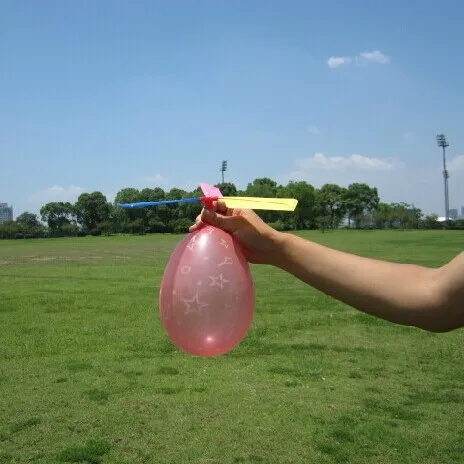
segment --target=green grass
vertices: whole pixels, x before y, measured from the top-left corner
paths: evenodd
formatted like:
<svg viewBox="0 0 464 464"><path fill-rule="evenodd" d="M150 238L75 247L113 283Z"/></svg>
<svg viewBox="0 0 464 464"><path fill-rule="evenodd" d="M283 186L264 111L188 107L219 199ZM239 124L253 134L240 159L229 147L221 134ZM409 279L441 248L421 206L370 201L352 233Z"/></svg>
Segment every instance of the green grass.
<svg viewBox="0 0 464 464"><path fill-rule="evenodd" d="M0 463L221 463L463 463L464 448L464 331L433 335L417 329L393 325L358 312L314 290L286 274L269 267L253 267L257 295L255 323L245 341L230 354L212 359L195 358L177 351L167 339L158 319L157 296L163 270L180 236L153 236L11 241L0 241ZM464 234L459 232L339 232L323 234L314 232L302 235L342 250L389 260L439 266L463 250Z"/></svg>

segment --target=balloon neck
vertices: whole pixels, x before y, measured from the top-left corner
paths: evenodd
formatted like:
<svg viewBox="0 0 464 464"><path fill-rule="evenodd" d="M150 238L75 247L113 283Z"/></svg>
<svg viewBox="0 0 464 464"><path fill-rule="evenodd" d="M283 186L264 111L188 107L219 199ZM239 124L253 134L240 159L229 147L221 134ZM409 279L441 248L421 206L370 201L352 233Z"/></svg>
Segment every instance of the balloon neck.
<svg viewBox="0 0 464 464"><path fill-rule="evenodd" d="M204 204L204 208L208 210L212 210L214 209L213 204L213 202L217 200L219 198L215 197L201 197L201 200Z"/></svg>

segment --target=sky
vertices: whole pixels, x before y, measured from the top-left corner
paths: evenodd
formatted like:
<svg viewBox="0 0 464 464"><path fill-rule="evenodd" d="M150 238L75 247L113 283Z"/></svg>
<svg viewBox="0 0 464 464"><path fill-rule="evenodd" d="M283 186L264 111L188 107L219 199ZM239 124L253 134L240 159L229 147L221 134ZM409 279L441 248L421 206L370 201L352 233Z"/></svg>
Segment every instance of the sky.
<svg viewBox="0 0 464 464"><path fill-rule="evenodd" d="M38 213L42 205L50 201L75 201L81 192L102 191L112 202L118 190L127 187L195 188L200 182L219 183L221 160L229 161L225 179L243 188L256 177L269 177L283 184L291 180L306 180L317 188L327 183L365 182L378 188L382 202L404 201L443 217L444 203L441 150L436 146L436 134L445 133L450 144L447 150L451 208L464 206L464 89L463 30L464 1L407 0L234 1L172 0L161 1L95 0L49 1L2 0L0 8L0 201L13 204L15 216L25 211Z"/></svg>

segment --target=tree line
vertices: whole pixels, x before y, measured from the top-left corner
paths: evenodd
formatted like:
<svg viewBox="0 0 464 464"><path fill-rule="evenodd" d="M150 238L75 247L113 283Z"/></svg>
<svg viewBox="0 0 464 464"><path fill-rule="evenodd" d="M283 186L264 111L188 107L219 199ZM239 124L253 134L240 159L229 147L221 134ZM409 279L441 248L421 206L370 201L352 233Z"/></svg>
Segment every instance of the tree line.
<svg viewBox="0 0 464 464"><path fill-rule="evenodd" d="M202 209L202 203L183 203L136 209L121 208L118 204L146 201L171 200L201 196L201 190L187 191L177 188L166 191L159 187L139 189L129 187L119 190L113 204L100 192L82 193L75 203L65 202L49 202L40 208L40 220L37 214L24 212L14 221L0 224L0 238L22 238L125 234L166 233L185 233ZM272 179L265 177L255 179L242 192L231 182L216 184L225 196L247 196L279 198L296 198L299 204L294 212L266 211L256 211L265 221L278 230L294 230L317 229L324 231L342 227L380 229L390 228L407 229L435 229L443 227L436 216L425 216L420 209L406 203L381 203L377 188L361 183L354 183L346 187L328 183L318 189L304 181L292 181L285 185L280 185ZM453 228L464 228L464 221L453 221Z"/></svg>

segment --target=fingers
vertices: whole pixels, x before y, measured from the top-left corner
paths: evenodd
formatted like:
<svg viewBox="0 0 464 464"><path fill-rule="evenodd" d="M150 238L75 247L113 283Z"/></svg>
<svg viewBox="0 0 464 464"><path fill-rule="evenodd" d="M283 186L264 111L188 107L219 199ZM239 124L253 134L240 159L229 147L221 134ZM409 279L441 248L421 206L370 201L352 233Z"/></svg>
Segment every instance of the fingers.
<svg viewBox="0 0 464 464"><path fill-rule="evenodd" d="M228 210L228 209L224 202L219 200L215 203L216 212L223 215L227 214Z"/></svg>
<svg viewBox="0 0 464 464"><path fill-rule="evenodd" d="M206 224L209 224L219 226L221 222L221 216L232 216L233 210L228 208L225 203L219 200L219 201L213 203L213 210L208 210L203 208L200 214L196 218L194 224L190 226L189 231L192 232L199 229Z"/></svg>
<svg viewBox="0 0 464 464"><path fill-rule="evenodd" d="M194 224L189 227L189 231L192 232L199 229L205 225L207 224L211 224L214 222L218 222L213 220L216 216L216 212L213 210L208 210L204 208L203 208L201 212L196 218Z"/></svg>
<svg viewBox="0 0 464 464"><path fill-rule="evenodd" d="M203 209L200 220L204 223L207 223L213 225L218 225L220 216L214 211L213 210Z"/></svg>
<svg viewBox="0 0 464 464"><path fill-rule="evenodd" d="M189 231L192 232L202 227L204 224L201 219L201 214L196 217L194 224L189 227Z"/></svg>

